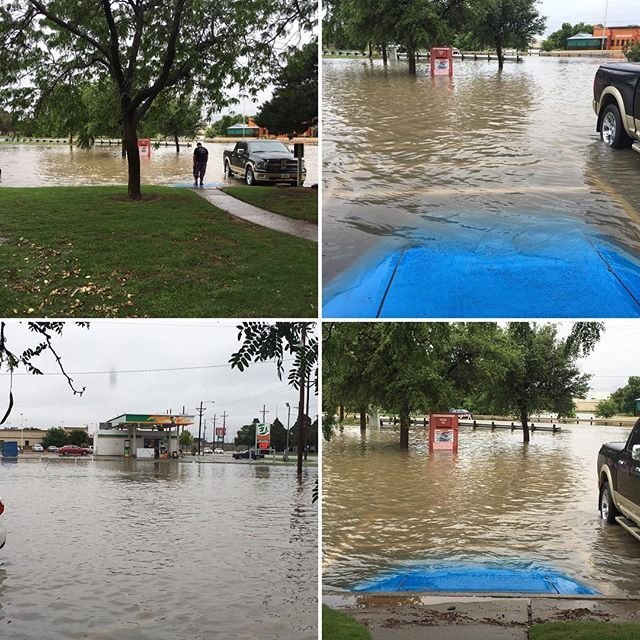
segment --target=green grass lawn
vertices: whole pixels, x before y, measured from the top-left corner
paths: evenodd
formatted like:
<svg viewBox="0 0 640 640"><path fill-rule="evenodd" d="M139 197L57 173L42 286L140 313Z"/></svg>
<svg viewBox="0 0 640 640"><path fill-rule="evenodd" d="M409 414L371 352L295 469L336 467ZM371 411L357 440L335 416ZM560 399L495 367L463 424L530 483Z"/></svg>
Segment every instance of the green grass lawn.
<svg viewBox="0 0 640 640"><path fill-rule="evenodd" d="M371 636L368 630L362 625L353 619L323 604L322 611L322 632L323 640L371 640Z"/></svg>
<svg viewBox="0 0 640 640"><path fill-rule="evenodd" d="M560 622L546 623L532 626L529 630L529 640L636 640L640 638L640 624L621 624L594 622L586 622L577 621L573 622Z"/></svg>
<svg viewBox="0 0 640 640"><path fill-rule="evenodd" d="M236 198L260 208L282 215L297 219L309 221L317 224L318 216L318 190L309 188L282 187L272 186L233 186L223 188L224 192Z"/></svg>
<svg viewBox="0 0 640 640"><path fill-rule="evenodd" d="M151 316L160 317L315 317L317 313L317 244L247 223L218 210L192 191L165 187L143 187L144 201L132 202L125 198L126 187L98 187L2 188L0 194L0 308L4 316L93 317Z"/></svg>

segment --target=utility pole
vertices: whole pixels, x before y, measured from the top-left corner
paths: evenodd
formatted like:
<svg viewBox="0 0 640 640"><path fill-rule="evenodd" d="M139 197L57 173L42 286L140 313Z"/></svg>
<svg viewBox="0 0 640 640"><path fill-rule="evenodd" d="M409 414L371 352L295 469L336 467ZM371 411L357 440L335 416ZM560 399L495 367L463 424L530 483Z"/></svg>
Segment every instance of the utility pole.
<svg viewBox="0 0 640 640"><path fill-rule="evenodd" d="M195 408L198 413L199 417L198 443L198 456L201 452L201 444L202 422L202 418L203 414L206 408L202 406L206 403L214 403L214 401L201 401L200 406ZM206 424L205 426L205 433L206 431Z"/></svg>
<svg viewBox="0 0 640 640"><path fill-rule="evenodd" d="M226 436L226 420L227 414L225 409L222 416L223 420L223 432L222 443L223 447L224 447Z"/></svg>

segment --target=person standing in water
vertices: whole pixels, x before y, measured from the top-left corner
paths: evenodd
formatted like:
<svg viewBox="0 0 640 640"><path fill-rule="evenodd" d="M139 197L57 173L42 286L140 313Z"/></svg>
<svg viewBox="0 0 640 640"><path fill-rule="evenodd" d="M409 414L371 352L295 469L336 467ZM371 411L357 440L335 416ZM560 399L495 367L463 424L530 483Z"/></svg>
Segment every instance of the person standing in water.
<svg viewBox="0 0 640 640"><path fill-rule="evenodd" d="M193 158L193 166L194 186L198 186L198 180L200 186L203 186L203 180L206 170L208 159L208 150L199 142L198 142L194 151Z"/></svg>

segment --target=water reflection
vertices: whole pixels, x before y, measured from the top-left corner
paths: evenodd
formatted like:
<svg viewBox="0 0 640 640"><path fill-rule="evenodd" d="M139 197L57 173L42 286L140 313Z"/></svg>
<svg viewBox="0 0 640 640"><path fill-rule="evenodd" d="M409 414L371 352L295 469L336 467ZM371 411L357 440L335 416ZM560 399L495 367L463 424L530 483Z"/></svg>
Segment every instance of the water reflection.
<svg viewBox="0 0 640 640"><path fill-rule="evenodd" d="M454 78L430 78L426 64L419 65L417 78L408 77L405 63L393 63L385 70L381 64L352 60L324 60L323 132L323 163L324 277L328 282L379 243L380 238L391 235L403 244L403 238L429 235L440 238L463 227L483 234L504 233L514 236L545 232L548 224L584 225L586 232L614 242L637 254L640 249L640 199L635 186L639 159L633 151L611 152L598 141L592 107L592 84L598 61L584 59L568 60L533 57L518 65L507 65L501 75L494 62L456 62ZM460 242L480 242L471 234Z"/></svg>
<svg viewBox="0 0 640 640"><path fill-rule="evenodd" d="M4 581L0 572L0 614L13 623L3 627L2 638L89 638L186 639L213 637L246 640L256 637L311 640L317 638L317 508L311 504L311 493L317 473L307 471L299 484L294 469L215 464L182 464L172 461L141 462L126 461L57 464L23 463L0 468L9 534L7 546L0 553L9 577Z"/></svg>
<svg viewBox="0 0 640 640"><path fill-rule="evenodd" d="M18 144L2 143L0 147L0 167L2 171L1 187L127 184L127 160L122 157L118 146L106 147L97 146L89 150L66 145L52 146L42 146L34 144ZM141 155L141 167L142 183L155 185L192 184L192 158L193 150L183 146L180 154L175 154L175 147L152 149L151 156ZM225 184L222 160L223 151L234 147L234 142L226 143L205 143L210 155L205 182L212 184ZM318 182L317 165L317 146L306 144L305 149L305 160L307 168L307 179L305 184L309 186ZM242 184L239 180L227 180L228 185Z"/></svg>
<svg viewBox="0 0 640 640"><path fill-rule="evenodd" d="M467 562L512 560L556 568L602 592L640 594L640 548L636 540L620 528L602 525L597 510L596 456L602 442L624 437L627 432L605 427L577 427L559 434L534 433L531 445L523 446L520 433L476 431L466 428L461 432L459 455L442 452L430 454L425 430L414 430L408 452L398 448L398 432L374 430L361 437L358 427L339 433L325 447L323 458L323 584L347 587L399 564L439 560Z"/></svg>

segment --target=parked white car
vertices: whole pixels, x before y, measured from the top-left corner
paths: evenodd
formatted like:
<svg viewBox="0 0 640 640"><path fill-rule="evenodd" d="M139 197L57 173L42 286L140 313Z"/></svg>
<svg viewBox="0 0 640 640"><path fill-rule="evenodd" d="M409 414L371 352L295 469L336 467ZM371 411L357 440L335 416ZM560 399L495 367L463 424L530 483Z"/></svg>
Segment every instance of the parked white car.
<svg viewBox="0 0 640 640"><path fill-rule="evenodd" d="M44 450L43 446L40 444L37 443L32 446L32 451L35 452L43 452Z"/></svg>
<svg viewBox="0 0 640 640"><path fill-rule="evenodd" d="M208 447L206 447L202 450L202 454L205 455L210 455L214 453L212 449Z"/></svg>
<svg viewBox="0 0 640 640"><path fill-rule="evenodd" d="M224 450L221 448L215 448L213 452L215 454L224 454Z"/></svg>
<svg viewBox="0 0 640 640"><path fill-rule="evenodd" d="M6 542L7 532L5 523L4 518L4 505L0 497L0 549L4 546Z"/></svg>

